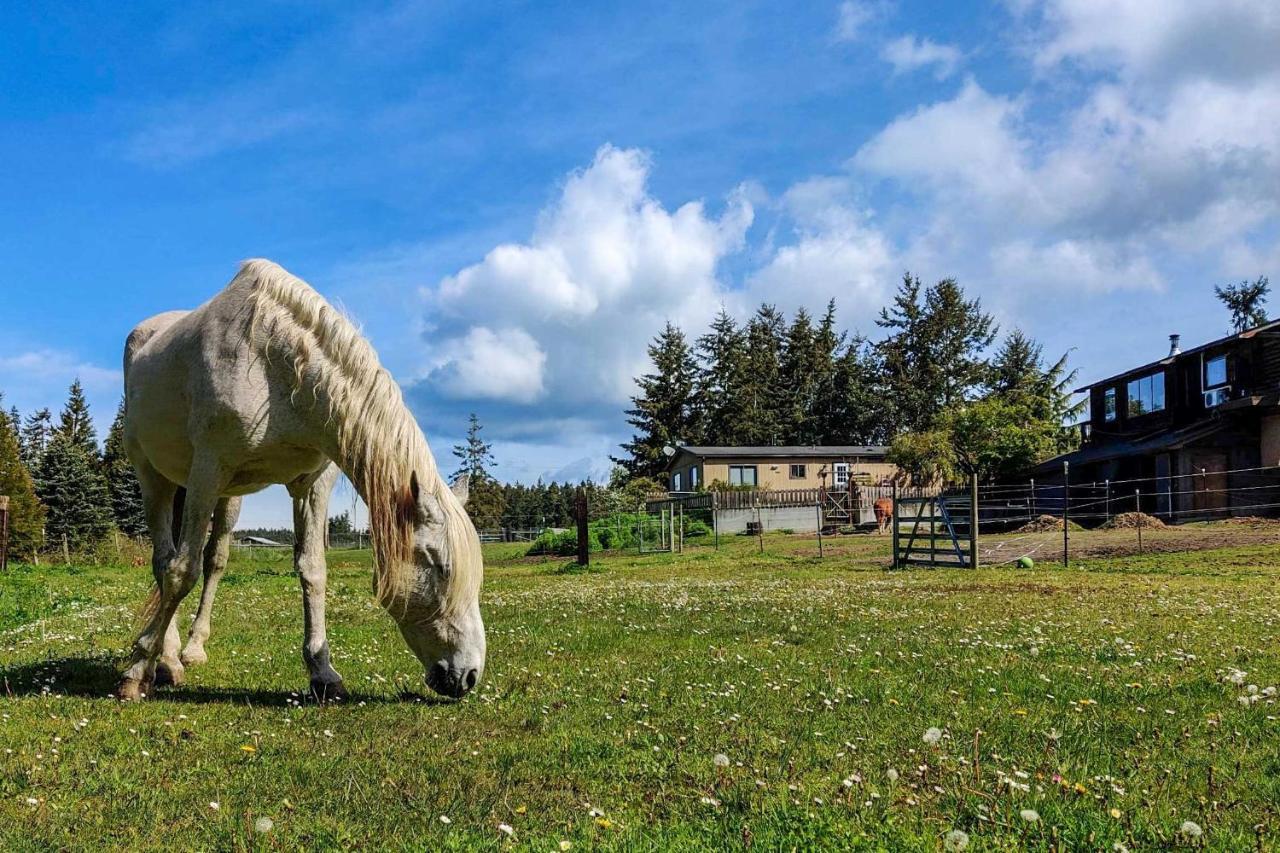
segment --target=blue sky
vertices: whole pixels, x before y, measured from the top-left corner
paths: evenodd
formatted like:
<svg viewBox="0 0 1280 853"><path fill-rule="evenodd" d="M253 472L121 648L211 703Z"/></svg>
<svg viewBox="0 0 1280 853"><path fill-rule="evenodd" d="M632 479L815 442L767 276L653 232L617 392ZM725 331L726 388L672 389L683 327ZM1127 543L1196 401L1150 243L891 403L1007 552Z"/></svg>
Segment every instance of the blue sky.
<svg viewBox="0 0 1280 853"><path fill-rule="evenodd" d="M621 413L646 342L668 318L696 332L721 304L742 315L765 298L788 310L836 297L844 324L865 333L905 268L928 280L954 275L1009 327L1021 326L1055 354L1069 349L1084 381L1161 355L1175 330L1189 344L1227 331L1211 287L1280 268L1280 51L1280 12L1271 1L1010 0L996 4L883 2L737 3L296 3L7 5L0 16L0 391L23 410L61 404L71 378L81 376L104 429L120 394L119 350L130 327L152 313L200 304L230 279L240 258L265 255L283 264L355 315L405 389L437 455L445 458L474 409L495 442L501 477L602 475L625 427ZM244 523L286 523L288 505L279 490L248 502Z"/></svg>

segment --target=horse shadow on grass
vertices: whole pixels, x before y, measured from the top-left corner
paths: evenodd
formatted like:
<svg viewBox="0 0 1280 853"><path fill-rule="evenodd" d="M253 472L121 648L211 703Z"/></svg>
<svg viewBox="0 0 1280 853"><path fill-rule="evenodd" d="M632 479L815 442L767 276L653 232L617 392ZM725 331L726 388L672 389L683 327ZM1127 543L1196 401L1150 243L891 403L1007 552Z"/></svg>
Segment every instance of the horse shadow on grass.
<svg viewBox="0 0 1280 853"><path fill-rule="evenodd" d="M43 660L22 665L0 666L0 694L12 699L48 695L116 701L113 694L122 669L120 661L114 657L90 655ZM304 689L295 691L224 687L188 683L177 686L165 686L154 689L148 700L191 704L218 704L266 707L284 707L319 704L314 696ZM403 690L396 694L350 692L346 699L330 705L375 704L389 705L415 703L430 705L453 705L456 700Z"/></svg>

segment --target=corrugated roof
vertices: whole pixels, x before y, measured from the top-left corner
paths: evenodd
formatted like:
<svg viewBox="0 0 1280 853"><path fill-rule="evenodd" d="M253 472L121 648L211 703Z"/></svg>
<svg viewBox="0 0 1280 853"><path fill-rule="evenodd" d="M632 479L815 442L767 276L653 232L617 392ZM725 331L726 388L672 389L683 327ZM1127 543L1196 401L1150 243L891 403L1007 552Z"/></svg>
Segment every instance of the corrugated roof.
<svg viewBox="0 0 1280 853"><path fill-rule="evenodd" d="M851 456L885 456L890 448L886 446L701 446L677 445L678 449L700 457L828 457Z"/></svg>

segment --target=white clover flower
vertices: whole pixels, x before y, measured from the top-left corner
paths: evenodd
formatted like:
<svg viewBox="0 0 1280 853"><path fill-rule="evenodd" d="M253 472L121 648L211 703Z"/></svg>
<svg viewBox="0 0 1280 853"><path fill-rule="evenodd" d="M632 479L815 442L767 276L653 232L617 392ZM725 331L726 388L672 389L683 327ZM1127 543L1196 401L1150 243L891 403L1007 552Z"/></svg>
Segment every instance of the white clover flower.
<svg viewBox="0 0 1280 853"><path fill-rule="evenodd" d="M897 782L899 778L899 774L897 770L893 768L889 768L886 773L886 777L891 785Z"/></svg>
<svg viewBox="0 0 1280 853"><path fill-rule="evenodd" d="M1202 835L1203 831L1199 825L1193 821L1187 820L1182 823L1180 829L1180 833L1185 836L1192 839L1198 838Z"/></svg>
<svg viewBox="0 0 1280 853"><path fill-rule="evenodd" d="M452 823L451 819L446 815L439 815L439 821L443 824L448 825Z"/></svg>
<svg viewBox="0 0 1280 853"><path fill-rule="evenodd" d="M929 745L935 745L939 743L942 738L942 731L936 727L929 727L924 733L922 738L923 742Z"/></svg>
<svg viewBox="0 0 1280 853"><path fill-rule="evenodd" d="M958 829L953 829L945 835L943 840L944 848L949 853L959 853L959 851L963 851L968 847L970 839L967 833Z"/></svg>
<svg viewBox="0 0 1280 853"><path fill-rule="evenodd" d="M208 804L210 809L216 811L220 809L220 804L216 801L212 801Z"/></svg>
<svg viewBox="0 0 1280 853"><path fill-rule="evenodd" d="M730 766L730 760L726 754L718 753L713 758L713 764L717 767L724 768Z"/></svg>
<svg viewBox="0 0 1280 853"><path fill-rule="evenodd" d="M513 827L505 823L500 823L497 827L498 831L509 837L514 837L514 831Z"/></svg>
<svg viewBox="0 0 1280 853"><path fill-rule="evenodd" d="M271 832L274 827L274 823L270 817L263 816L257 819L255 823L255 831L263 834Z"/></svg>
<svg viewBox="0 0 1280 853"><path fill-rule="evenodd" d="M1020 815L1024 821L1031 823L1035 823L1039 821L1040 817L1037 811L1033 809L1028 808L1020 810Z"/></svg>

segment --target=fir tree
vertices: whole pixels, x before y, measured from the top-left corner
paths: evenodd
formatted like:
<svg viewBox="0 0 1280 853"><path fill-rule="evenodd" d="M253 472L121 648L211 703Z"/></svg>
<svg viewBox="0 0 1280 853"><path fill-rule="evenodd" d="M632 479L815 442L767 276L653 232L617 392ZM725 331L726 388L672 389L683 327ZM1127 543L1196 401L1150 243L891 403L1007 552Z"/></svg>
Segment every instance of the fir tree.
<svg viewBox="0 0 1280 853"><path fill-rule="evenodd" d="M134 468L127 456L123 440L124 404L122 400L104 444L103 469L107 484L115 526L128 536L135 537L147 535L148 529L140 487Z"/></svg>
<svg viewBox="0 0 1280 853"><path fill-rule="evenodd" d="M816 333L809 315L805 308L799 308L787 330L779 365L781 408L780 414L781 444L815 444L818 439L818 401L823 378Z"/></svg>
<svg viewBox="0 0 1280 853"><path fill-rule="evenodd" d="M1260 276L1257 280L1251 283L1246 280L1237 285L1215 286L1214 291L1217 297L1231 313L1233 330L1238 333L1268 322L1264 306L1269 292L1269 279L1265 276Z"/></svg>
<svg viewBox="0 0 1280 853"><path fill-rule="evenodd" d="M37 498L31 475L21 458L10 415L0 411L0 495L7 495L10 499L9 512L9 549L12 554L26 556L31 554L42 544L45 516L45 509Z"/></svg>
<svg viewBox="0 0 1280 853"><path fill-rule="evenodd" d="M76 548L93 545L109 532L111 524L110 497L98 455L92 422L79 380L71 386L68 402L42 456L36 479L37 493L47 509L46 534L48 542L59 543L64 536L70 545Z"/></svg>
<svg viewBox="0 0 1280 853"><path fill-rule="evenodd" d="M695 387L698 375L695 359L682 331L669 322L648 347L648 353L655 370L635 380L641 392L632 398L633 407L627 411L628 421L637 431L631 440L621 446L628 456L613 460L622 465L631 476L655 477L663 471L665 460L663 448L678 442L692 442L697 440L699 414L695 402Z"/></svg>
<svg viewBox="0 0 1280 853"><path fill-rule="evenodd" d="M21 451L21 422L18 410L16 406L11 406L7 417L9 428L15 440L18 444Z"/></svg>
<svg viewBox="0 0 1280 853"><path fill-rule="evenodd" d="M21 430L20 447L23 460L29 471L34 472L38 469L52 432L52 417L49 408L43 408L28 416Z"/></svg>
<svg viewBox="0 0 1280 853"><path fill-rule="evenodd" d="M708 332L697 339L697 353L702 363L698 381L697 396L703 409L701 441L713 445L731 446L741 444L740 430L744 417L740 404L739 390L743 384L745 339L743 332L723 307L713 321Z"/></svg>
<svg viewBox="0 0 1280 853"><path fill-rule="evenodd" d="M492 446L482 438L480 434L483 428L475 413L470 413L465 443L453 446L452 454L459 459L459 466L453 475L455 479L464 475L470 475L473 484L489 477L488 468L496 463L491 451Z"/></svg>
<svg viewBox="0 0 1280 853"><path fill-rule="evenodd" d="M785 436L785 405L780 372L785 333L785 321L773 305L763 304L747 325L740 383L736 390L735 407L743 416L738 428L739 443L746 445L776 445L782 443Z"/></svg>

